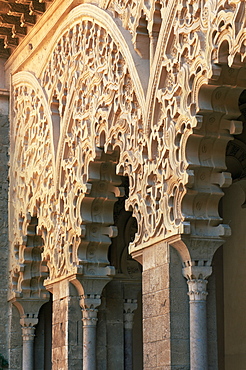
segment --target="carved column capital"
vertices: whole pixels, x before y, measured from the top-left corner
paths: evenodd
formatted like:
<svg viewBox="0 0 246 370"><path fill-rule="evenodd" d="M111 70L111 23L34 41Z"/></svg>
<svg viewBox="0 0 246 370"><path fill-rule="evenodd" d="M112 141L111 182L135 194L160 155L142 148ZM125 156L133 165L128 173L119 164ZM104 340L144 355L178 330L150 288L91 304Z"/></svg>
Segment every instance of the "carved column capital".
<svg viewBox="0 0 246 370"><path fill-rule="evenodd" d="M22 335L23 341L33 341L35 336L35 328L34 326L31 326L27 327L22 327Z"/></svg>
<svg viewBox="0 0 246 370"><path fill-rule="evenodd" d="M86 326L96 326L97 324L98 319L97 317L98 311L99 310L95 309L82 308L82 313L83 315L82 319L84 328Z"/></svg>
<svg viewBox="0 0 246 370"><path fill-rule="evenodd" d="M134 312L137 308L137 300L135 299L125 299L124 302L124 328L127 329L132 329L133 325L133 322Z"/></svg>
<svg viewBox="0 0 246 370"><path fill-rule="evenodd" d="M23 341L33 341L35 336L35 324L36 326L38 322L38 318L36 317L23 317L20 319L20 323L22 328L22 333Z"/></svg>
<svg viewBox="0 0 246 370"><path fill-rule="evenodd" d="M189 291L187 294L189 295L190 301L205 301L208 293L207 292L207 282L206 278L211 275L212 271L212 267L209 265L204 265L204 261L189 261L183 269L183 272L182 270L184 276L187 280Z"/></svg>
<svg viewBox="0 0 246 370"><path fill-rule="evenodd" d="M190 301L205 301L208 293L207 292L206 288L207 284L207 280L199 279L197 279L187 280L189 291L187 294L189 295Z"/></svg>
<svg viewBox="0 0 246 370"><path fill-rule="evenodd" d="M83 326L96 326L98 320L97 315L98 311L97 307L101 304L101 300L100 295L96 294L89 294L85 295L80 296L80 304L82 311L82 316Z"/></svg>
<svg viewBox="0 0 246 370"><path fill-rule="evenodd" d="M185 265L182 270L183 275L188 281L193 280L204 280L212 274L212 268L210 264L205 264L203 260L193 261L193 260L185 263Z"/></svg>
<svg viewBox="0 0 246 370"><path fill-rule="evenodd" d="M82 310L91 309L93 310L101 304L101 295L99 294L85 294L80 296L80 305L82 309Z"/></svg>

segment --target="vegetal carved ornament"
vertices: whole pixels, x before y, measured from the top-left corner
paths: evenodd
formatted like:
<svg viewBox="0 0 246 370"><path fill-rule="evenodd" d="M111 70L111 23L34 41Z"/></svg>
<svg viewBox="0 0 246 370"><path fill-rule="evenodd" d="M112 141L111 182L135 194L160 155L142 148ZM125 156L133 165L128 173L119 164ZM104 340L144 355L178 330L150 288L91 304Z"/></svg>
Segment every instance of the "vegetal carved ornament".
<svg viewBox="0 0 246 370"><path fill-rule="evenodd" d="M38 219L35 231L43 240L40 266L48 265L50 281L77 274L93 279L95 275L107 277L115 272L108 266L107 251L111 238L118 232L113 224L113 207L118 197L123 196L122 176L129 176L129 195L125 204L137 221L138 229L130 249L133 254L156 241L169 238L180 252L184 262L201 259L209 264L215 249L222 243L229 230L218 215L218 203L223 194L221 188L230 184L230 174L226 173L225 158L226 145L233 135L241 132L240 113L237 102L243 89L242 66L245 56L244 20L245 4L239 1L191 1L187 2L165 1L101 1L99 6L84 4L74 8L53 36L53 49L39 76L26 72L17 73L13 78L13 120L12 129L15 144L11 173L13 236L12 281L16 282L13 288L15 292L23 290L23 281L27 280L27 247L25 243L28 226L34 216Z"/></svg>

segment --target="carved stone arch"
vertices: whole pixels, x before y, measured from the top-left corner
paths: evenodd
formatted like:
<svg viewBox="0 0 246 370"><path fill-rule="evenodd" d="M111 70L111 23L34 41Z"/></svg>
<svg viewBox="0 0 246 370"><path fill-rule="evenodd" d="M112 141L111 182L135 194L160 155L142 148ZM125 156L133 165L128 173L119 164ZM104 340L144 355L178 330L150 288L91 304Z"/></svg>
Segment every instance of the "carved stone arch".
<svg viewBox="0 0 246 370"><path fill-rule="evenodd" d="M146 145L143 136L143 119L145 112L144 84L148 81L138 78L144 73L137 67L139 58L129 41L130 34L115 23L109 15L95 6L84 4L74 8L54 36L55 43L51 57L42 73L41 82L47 96L48 104L52 106L55 91L59 91L61 97L57 99L56 112L59 112L60 137L57 147L57 160L56 169L58 176L56 186L57 203L54 221L54 232L50 237L49 245L56 245L44 256L52 267L51 279L76 273L92 274L93 264L100 270L102 275L112 274L106 267L108 263L107 250L111 238L115 233L113 223L113 205L121 193L121 176L129 175L133 185L129 196L130 200L139 185L143 165L142 150ZM96 207L100 210L96 216ZM137 206L132 204L132 210ZM135 174L135 167L139 168ZM66 97L63 102L62 97Z"/></svg>
<svg viewBox="0 0 246 370"><path fill-rule="evenodd" d="M136 91L139 102L143 105L144 101L144 93L147 87L148 81L146 78L146 73L145 64L135 51L132 45L130 32L126 30L111 17L108 11L100 9L96 5L86 4L81 4L72 9L66 18L58 27L52 38L50 54L51 55L55 52L55 48L61 46L58 40L61 40L61 35L63 35L70 29L71 32L75 25L79 26L79 22L83 20L88 20L95 23L103 28L108 32L119 47L125 60L127 60ZM48 69L47 66L52 67L50 55L43 67L40 76L48 96L50 95L48 86L53 87L52 80L46 79L45 71ZM76 29L77 33L78 39L74 39L71 48L67 48L67 52L71 52L75 53L80 41L81 31L79 27ZM104 42L102 38L100 42Z"/></svg>
<svg viewBox="0 0 246 370"><path fill-rule="evenodd" d="M49 110L41 87L36 79L31 73L21 72L13 76L13 91L14 95L13 108L13 138L11 143L13 155L11 160L10 187L11 201L10 208L10 221L13 225L13 232L11 236L11 260L10 264L11 272L11 286L10 299L47 299L48 295L43 286L44 279L48 274L47 266L42 260L41 254L46 242L42 229L49 229L50 225L49 221L52 213L52 203L54 199L54 182L55 172L54 155L52 135L52 125L49 118Z"/></svg>
<svg viewBox="0 0 246 370"><path fill-rule="evenodd" d="M164 183L165 191L162 197L166 206L159 205L165 216L164 220L165 230L162 234L164 238L182 234L190 246L190 253L194 249L196 243L190 236L198 237L200 232L204 241L204 251L209 243L209 238L213 239L212 244L223 243L223 235L228 234L228 228L223 226L216 216L218 201L206 199L206 190L219 199L223 193L220 188L229 184L230 175L226 174L225 155L227 142L232 139L232 135L240 132L238 98L244 88L239 79L240 71L236 72L233 69L242 67L244 55L238 44L239 40L242 46L243 31L235 30L234 16L236 12L234 4L223 4L217 9L212 3L208 4L200 11L196 2L180 5L172 3L166 10L168 20L163 21L158 42L157 52L153 64L155 71L151 77L148 88L147 97L148 106L146 131L149 137L149 148L154 147L158 157L158 146L156 142L160 143L166 154L162 159L160 167L154 166L154 173L164 172L165 176L156 183ZM209 129L204 129L204 119L203 114L205 109L216 112L221 115L217 122L219 126L213 127L217 138L213 141L209 135ZM203 166L200 162L201 154L196 154L210 142L214 158L205 166L207 175L203 173ZM206 183L207 190L196 188L201 180L199 176L203 176ZM202 203L205 208L201 207L200 214L192 200L197 199L200 208L199 197L203 198ZM215 101L215 95L219 95L224 91L218 108ZM206 215L202 221L202 213L207 214L211 213L210 220L205 228ZM224 78L229 65L233 67L227 71L229 75L234 73L234 78ZM223 88L223 84L234 86L238 84L243 87L236 89L228 87ZM203 143L197 144L192 140L200 135ZM191 222L186 217L186 211L190 212ZM208 92L210 88L215 93L213 98ZM227 61L223 55L228 50ZM205 102L205 107L200 107L201 101ZM145 174L149 171L149 177L152 171L146 168ZM240 7L240 2L236 2L236 8ZM194 155L199 158L197 165ZM155 183L151 190L158 188ZM151 150L147 155L151 159ZM171 218L176 222L172 226ZM221 100L226 97L226 104ZM179 190L173 194L175 187ZM225 68L221 65L226 62ZM190 258L188 253L185 258Z"/></svg>
<svg viewBox="0 0 246 370"><path fill-rule="evenodd" d="M165 15L164 11L166 4L158 0L152 1L147 1L143 0L139 1L116 1L109 0L109 1L100 3L102 7L113 12L114 17L120 19L124 28L130 31L132 37L131 41L138 54L142 56L148 66L148 72L151 74L150 68L152 64L156 49L157 42L161 25L162 11Z"/></svg>
<svg viewBox="0 0 246 370"><path fill-rule="evenodd" d="M218 208L219 201L223 194L222 188L230 185L231 181L231 177L227 170L225 161L226 153L226 148L229 141L233 139L233 134L239 134L242 129L242 123L239 119L241 114L238 105L238 101L243 89L242 87L217 86L205 85L201 87L199 95L199 115L197 115L198 124L189 137L186 147L186 154L189 165L190 177L186 194L183 199L183 215L189 214L188 218L185 216L186 221L190 223L190 233L199 236L211 238L218 239L218 245L221 238L221 245L225 236L229 235L229 229L227 225L223 225L223 220L219 217Z"/></svg>

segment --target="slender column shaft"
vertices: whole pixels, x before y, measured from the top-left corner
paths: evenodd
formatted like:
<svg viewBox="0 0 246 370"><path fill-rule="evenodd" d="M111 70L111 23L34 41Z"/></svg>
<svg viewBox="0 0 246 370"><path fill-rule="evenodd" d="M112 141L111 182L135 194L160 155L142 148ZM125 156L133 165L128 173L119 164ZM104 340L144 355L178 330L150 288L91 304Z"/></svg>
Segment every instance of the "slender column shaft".
<svg viewBox="0 0 246 370"><path fill-rule="evenodd" d="M193 279L188 281L189 292L188 294L190 298L190 370L208 370L207 345L207 333L206 310L206 298L207 294L206 289L207 280L201 279Z"/></svg>
<svg viewBox="0 0 246 370"><path fill-rule="evenodd" d="M96 370L96 335L97 313L98 309L89 309L85 308L82 310L83 314L83 320L82 318L83 324L83 370Z"/></svg>
<svg viewBox="0 0 246 370"><path fill-rule="evenodd" d="M124 303L124 369L127 370L132 370L133 368L133 325L134 311L136 310L137 306L137 300L131 299L126 299Z"/></svg>
<svg viewBox="0 0 246 370"><path fill-rule="evenodd" d="M22 327L23 347L23 351L22 370L33 370L34 360L34 343L35 331L35 327L31 326L27 327Z"/></svg>
<svg viewBox="0 0 246 370"><path fill-rule="evenodd" d="M132 370L133 362L133 344L132 331L132 327L130 328L126 326L124 328L124 369L127 370ZM128 314L128 316L131 315L133 316L133 314Z"/></svg>

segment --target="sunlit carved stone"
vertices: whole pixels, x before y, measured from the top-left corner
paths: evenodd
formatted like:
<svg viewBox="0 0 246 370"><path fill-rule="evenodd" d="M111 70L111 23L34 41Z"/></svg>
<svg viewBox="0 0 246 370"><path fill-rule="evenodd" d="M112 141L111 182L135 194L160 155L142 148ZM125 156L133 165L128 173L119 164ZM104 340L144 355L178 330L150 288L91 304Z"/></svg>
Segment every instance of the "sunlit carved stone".
<svg viewBox="0 0 246 370"><path fill-rule="evenodd" d="M131 256L143 264L143 270L158 269L161 262L149 250L158 245L173 246L178 251L184 267L183 272L188 281L190 304L191 365L191 369L207 368L206 343L206 279L212 272L212 260L216 251L231 233L229 224L224 223L219 207L225 188L230 186L233 179L244 177L245 147L240 138L233 143L234 136L242 134L244 104L246 43L245 32L245 2L237 0L206 1L128 0L100 0L80 2L71 0L52 2L49 8L44 1L23 1L1 2L0 31L0 49L10 48L12 53L5 65L7 86L11 90L9 197L10 283L9 300L17 306L24 302L31 306L33 302L39 301L40 305L48 300L47 289L63 281L76 287L83 313L84 339L84 367L89 370L95 369L96 322L103 289L110 280L118 278L115 266L110 264L109 248L118 231L114 219L114 208L119 198L123 198L126 209L133 218L129 249ZM128 260L128 265L120 268L125 280L140 276L138 266ZM145 366L151 368L172 366L170 357L158 365L154 355ZM125 330L131 330L133 310L125 308ZM161 337L161 348L171 348L171 333L165 343ZM32 329L24 329L24 338L32 338ZM151 292L150 279L146 283L146 293ZM125 177L129 179L129 186L123 186Z"/></svg>

